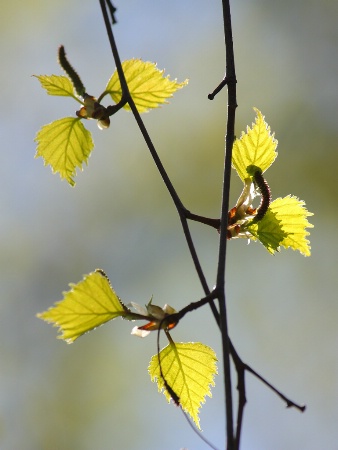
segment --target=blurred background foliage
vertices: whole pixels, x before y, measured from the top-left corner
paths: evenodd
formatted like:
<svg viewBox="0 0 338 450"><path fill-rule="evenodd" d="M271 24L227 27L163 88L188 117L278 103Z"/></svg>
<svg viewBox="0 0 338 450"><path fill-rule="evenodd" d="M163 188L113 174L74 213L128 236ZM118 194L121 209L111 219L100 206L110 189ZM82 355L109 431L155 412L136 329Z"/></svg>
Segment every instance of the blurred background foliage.
<svg viewBox="0 0 338 450"><path fill-rule="evenodd" d="M94 450L131 449L145 450L202 449L207 448L190 429L177 407L169 406L150 381L146 367L157 346L155 335L143 340L130 336L131 324L118 320L97 330L69 346L55 338L57 332L34 316L60 299L69 282L78 282L82 276L98 267L105 269L121 299L145 304L153 294L156 305L167 303L178 308L203 296L191 262L175 211L131 115L123 111L113 118L110 129L101 133L93 122L85 123L93 133L96 146L85 170L78 175L73 189L35 158L34 136L41 126L56 119L74 114L77 105L71 99L48 97L31 74L61 74L56 62L57 46L64 43L70 61L79 72L90 94L99 96L115 68L97 1L2 2L0 19L1 93L0 127L2 150L0 156L1 195L0 400L0 448L8 450ZM309 259L289 250L273 257L260 245L235 240L229 244L227 287L231 337L242 357L295 401L308 404L305 414L286 409L284 404L256 380L247 375L247 404L242 443L242 450L286 450L333 448L337 447L338 342L336 197L338 74L338 1L244 0L232 4L234 39L238 84L237 136L254 120L253 106L260 108L279 141L277 161L266 174L274 198L291 193L306 201L315 227L311 232L312 255ZM118 25L114 28L122 60L137 57L155 62L179 82L189 77L189 86L177 93L171 104L144 116L145 123L174 184L187 207L196 213L219 217L223 164L226 100L223 92L212 102L206 98L224 75L224 50L220 1L116 1ZM188 316L172 334L175 340L202 341L220 353L219 335L208 308ZM223 374L219 374L213 394L202 409L201 423L205 436L221 449L224 444ZM198 224L191 224L196 244L210 286L214 284L217 259L218 234ZM234 173L232 184L232 203L240 195L241 183Z"/></svg>

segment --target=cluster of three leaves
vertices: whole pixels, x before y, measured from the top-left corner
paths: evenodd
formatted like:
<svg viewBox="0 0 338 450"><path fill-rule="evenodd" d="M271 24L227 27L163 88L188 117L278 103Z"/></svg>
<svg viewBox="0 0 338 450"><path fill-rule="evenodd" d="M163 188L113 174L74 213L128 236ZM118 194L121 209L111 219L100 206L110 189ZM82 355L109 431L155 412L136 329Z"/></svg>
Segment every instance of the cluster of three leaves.
<svg viewBox="0 0 338 450"><path fill-rule="evenodd" d="M59 173L62 179L66 179L70 185L75 186L74 178L77 168L82 170L83 164L87 162L94 145L91 134L84 126L80 117L65 117L42 127L35 138L37 145L36 157L43 157L45 165L50 165L54 173ZM157 69L156 64L136 59L124 61L122 66L129 90L138 112L142 113L159 106L164 103L179 89L187 84L187 80L181 83L164 76L164 72ZM38 78L42 86L50 96L67 96L73 98L82 105L84 105L83 99L77 95L71 80L66 76L50 75L39 75ZM99 98L109 95L115 103L120 102L122 95L122 90L117 71L116 70L108 82L104 91ZM127 104L123 107L127 110L131 108Z"/></svg>
<svg viewBox="0 0 338 450"><path fill-rule="evenodd" d="M61 333L58 337L69 343L73 342L85 333L109 321L118 317L133 321L140 318L140 314L134 314L120 299L116 294L103 270L97 270L85 276L78 284L70 284L71 290L64 293L64 299L46 311L36 315L41 319L58 327ZM206 395L211 396L210 387L214 385L214 377L217 372L215 352L209 347L200 343L175 343L172 341L157 355L152 356L148 370L152 381L157 381L159 391L163 390L168 402L171 397L165 387L165 382L175 392L183 409L191 416L198 428L200 428L198 414L201 405L204 401Z"/></svg>
<svg viewBox="0 0 338 450"><path fill-rule="evenodd" d="M280 246L297 250L305 256L310 256L310 244L306 237L310 234L306 229L314 226L308 222L307 217L314 215L305 208L305 202L294 196L288 195L283 198L278 198L271 203L263 217L258 221L248 220L246 224L242 225L245 231L242 236L254 240L259 240L271 254L279 250ZM235 140L233 147L232 163L238 175L244 183L253 183L253 168L263 174L270 167L277 157L277 146L278 142L272 133L262 114L258 109L254 108L256 113L256 119L251 128L247 127L246 133L243 132L240 138Z"/></svg>

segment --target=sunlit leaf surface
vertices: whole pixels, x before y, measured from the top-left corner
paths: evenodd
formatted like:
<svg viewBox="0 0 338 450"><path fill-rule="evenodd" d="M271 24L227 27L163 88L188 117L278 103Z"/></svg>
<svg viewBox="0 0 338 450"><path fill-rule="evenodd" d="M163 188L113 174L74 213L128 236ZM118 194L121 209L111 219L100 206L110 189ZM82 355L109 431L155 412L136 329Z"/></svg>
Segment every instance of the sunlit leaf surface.
<svg viewBox="0 0 338 450"><path fill-rule="evenodd" d="M128 315L129 310L120 300L112 288L108 279L101 270L97 270L85 276L84 279L77 284L70 284L71 290L64 293L64 298L46 311L38 314L38 317L58 328L61 334L57 337L71 343L85 333L117 317Z"/></svg>
<svg viewBox="0 0 338 450"><path fill-rule="evenodd" d="M305 208L305 203L294 196L286 196L288 197L277 199L270 204L268 211L261 221L249 227L249 230L257 237L271 254L278 250L280 246L287 248L291 247L294 250L298 250L305 256L310 256L310 243L306 238L310 233L305 229L314 227L308 222L307 217L314 215Z"/></svg>
<svg viewBox="0 0 338 450"><path fill-rule="evenodd" d="M168 384L179 398L179 402L184 410L191 416L198 428L200 428L199 419L198 415L201 404L205 402L205 395L211 396L210 386L215 386L214 377L217 373L216 356L213 350L209 347L200 343L171 343L160 351L160 358L163 376ZM151 360L148 370L150 374L152 381L157 381L159 391L163 390L168 402L171 397L166 389L163 379L161 376L158 355L154 355Z"/></svg>
<svg viewBox="0 0 338 450"><path fill-rule="evenodd" d="M67 117L55 121L42 127L37 134L35 140L37 143L37 149L35 157L43 157L45 165L50 165L52 169L53 173L58 172L62 179L66 179L71 185L75 185L73 178L76 174L76 168L82 169L82 164L87 162L89 156L94 146L91 134L83 125L79 118Z"/></svg>
<svg viewBox="0 0 338 450"><path fill-rule="evenodd" d="M60 96L69 96L80 102L74 94L74 90L73 85L70 79L66 76L61 76L53 75L49 76L45 75L38 76L34 76L40 81L42 87L46 90L49 95Z"/></svg>
<svg viewBox="0 0 338 450"><path fill-rule="evenodd" d="M256 120L252 127L252 128L247 127L247 132L242 134L240 138L235 140L233 147L232 162L233 166L236 170L239 176L243 181L253 175L252 171L249 169L253 166L263 172L267 170L274 161L277 156L277 152L276 150L278 142L271 133L270 128L265 121L263 115L258 109L254 108L256 112Z"/></svg>
<svg viewBox="0 0 338 450"><path fill-rule="evenodd" d="M157 69L156 64L149 62L145 62L139 59L133 59L122 62L122 66L131 95L139 112L141 113L153 108L158 108L161 104L166 103L168 98L172 97L175 92L187 84L189 80L179 83L175 80L170 80L169 76L165 77L164 72ZM108 83L105 92L110 94L114 102L118 103L122 95L121 87L117 71L115 71ZM130 109L128 105L125 105L125 109Z"/></svg>

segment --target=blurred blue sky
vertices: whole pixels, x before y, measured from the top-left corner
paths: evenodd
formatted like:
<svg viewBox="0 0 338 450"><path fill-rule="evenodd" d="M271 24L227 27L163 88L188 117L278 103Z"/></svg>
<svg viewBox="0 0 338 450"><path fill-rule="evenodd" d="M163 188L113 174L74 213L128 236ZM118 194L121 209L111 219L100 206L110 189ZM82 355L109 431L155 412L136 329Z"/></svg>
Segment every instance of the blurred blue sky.
<svg viewBox="0 0 338 450"><path fill-rule="evenodd" d="M69 99L46 96L33 74L61 74L56 61L57 47L62 44L91 95L99 95L115 68L97 1L22 2L17 0L1 5L0 25L1 87L1 204L0 355L0 448L6 450L170 450L207 448L190 429L179 410L167 404L147 375L147 364L156 350L155 335L143 340L130 336L131 324L119 320L100 328L70 345L55 339L57 331L34 316L60 299L69 282L76 282L98 266L104 269L121 299L145 304L153 294L155 304L169 303L178 309L203 295L190 260L177 215L130 114L123 111L114 117L109 130L99 132L95 123L87 123L96 144L87 168L77 176L75 189L70 187L35 157L34 135L42 125L73 113L79 106ZM231 337L242 357L286 394L309 407L304 415L285 408L284 404L256 380L247 375L247 404L241 450L311 450L337 448L338 401L337 200L338 12L337 0L311 1L242 0L232 6L238 89L237 136L254 120L253 106L260 108L277 137L279 157L267 175L274 198L292 193L305 200L313 216L311 236L312 256L308 259L290 250L271 257L260 244L233 241L229 247L227 288ZM211 102L206 97L224 75L224 50L220 1L116 1L118 25L114 29L122 60L137 57L155 62L178 81L190 78L189 86L178 92L169 105L143 116L145 123L172 180L187 207L197 213L218 217L222 176L226 102L224 93ZM191 314L172 335L176 341L202 341L221 354L219 336L208 309ZM205 436L220 448L224 447L222 374L217 377L213 395L202 408L201 423ZM217 258L218 234L197 224L191 224L198 250L210 287L214 283ZM234 174L232 198L235 203L242 187Z"/></svg>

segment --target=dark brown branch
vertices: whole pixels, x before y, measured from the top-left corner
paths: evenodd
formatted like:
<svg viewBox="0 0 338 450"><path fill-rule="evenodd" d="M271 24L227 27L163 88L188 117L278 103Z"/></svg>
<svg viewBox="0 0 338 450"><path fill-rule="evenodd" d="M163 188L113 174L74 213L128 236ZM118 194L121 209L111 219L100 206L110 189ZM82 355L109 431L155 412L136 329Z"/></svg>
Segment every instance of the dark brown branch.
<svg viewBox="0 0 338 450"><path fill-rule="evenodd" d="M227 445L227 450L236 450L233 426L233 413L232 390L230 363L230 351L227 316L225 285L225 275L227 248L227 234L230 186L232 155L232 149L234 140L235 114L237 105L236 94L236 78L232 34L232 30L230 6L229 0L222 0L223 17L224 25L224 34L226 57L226 74L224 79L228 79L228 101L227 114L225 156L224 169L221 214L220 239L216 286L218 294L222 339L225 394Z"/></svg>
<svg viewBox="0 0 338 450"><path fill-rule="evenodd" d="M195 249L187 222L186 214L188 210L184 207L165 170L153 144L130 94L123 71L121 62L116 45L114 37L109 21L104 0L100 0L100 4L108 36L117 70L119 76L123 94L120 102L124 101L128 102L144 139L162 178L177 209L191 256L204 291L207 295L209 292L208 286ZM217 323L219 323L218 312L214 302L210 302L210 306Z"/></svg>
<svg viewBox="0 0 338 450"><path fill-rule="evenodd" d="M219 231L220 228L220 219L215 219L209 218L191 213L191 212L186 210L185 214L186 218L212 227Z"/></svg>
<svg viewBox="0 0 338 450"><path fill-rule="evenodd" d="M115 15L117 8L112 4L111 0L106 0L106 3L108 7L110 13L112 24L113 25L117 23L117 21Z"/></svg>
<svg viewBox="0 0 338 450"><path fill-rule="evenodd" d="M286 404L287 408L291 408L292 407L299 410L300 412L304 412L306 409L306 405L300 405L291 400L283 394L276 388L259 374L256 371L246 364L244 364L244 366L245 370L249 372L257 378L270 389L282 399Z"/></svg>
<svg viewBox="0 0 338 450"><path fill-rule="evenodd" d="M247 364L243 362L234 347L230 339L230 350L232 358L236 368L237 378L238 402L237 421L235 439L235 448L239 450L243 419L244 409L246 402L245 371L249 372L258 379L270 389L283 400L288 408L292 407L299 410L299 411L304 412L307 406L302 406L296 403L288 398L263 377L259 374Z"/></svg>
<svg viewBox="0 0 338 450"><path fill-rule="evenodd" d="M216 95L225 87L228 82L228 79L225 77L221 82L214 90L212 93L208 94L208 98L209 100L213 100Z"/></svg>

